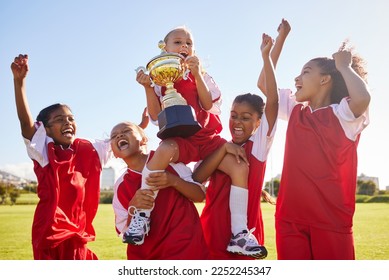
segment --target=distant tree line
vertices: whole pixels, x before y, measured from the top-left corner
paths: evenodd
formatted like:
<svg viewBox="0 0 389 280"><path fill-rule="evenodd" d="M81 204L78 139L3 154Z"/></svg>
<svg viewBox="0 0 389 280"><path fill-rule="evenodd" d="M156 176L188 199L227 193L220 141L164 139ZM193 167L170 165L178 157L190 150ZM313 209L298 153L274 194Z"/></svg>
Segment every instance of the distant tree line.
<svg viewBox="0 0 389 280"><path fill-rule="evenodd" d="M31 192L36 193L37 187L37 185L33 183L25 185L22 187L18 187L13 184L5 182L0 182L0 205L8 203L7 202L7 197L12 205L16 204L17 199L20 197L23 192Z"/></svg>
<svg viewBox="0 0 389 280"><path fill-rule="evenodd" d="M358 180L357 183L357 194L362 195L367 195L372 196L378 193L378 189L376 185L373 181L366 181Z"/></svg>
<svg viewBox="0 0 389 280"><path fill-rule="evenodd" d="M5 204L9 201L12 205L16 204L17 199L24 193L37 193L37 183L32 183L25 185L22 187L17 187L13 184L4 182L0 182L0 205ZM376 184L372 181L368 181L358 180L357 182L356 195L363 196L365 201L367 196L375 196L377 195L382 197L383 199L385 195L385 203L389 198L389 192L387 191L379 190ZM264 190L268 192L272 197L277 197L279 192L280 183L280 179L274 179L265 183ZM111 204L113 196L113 191L102 191L100 194L100 203L107 204ZM362 202L362 199L357 200Z"/></svg>
<svg viewBox="0 0 389 280"><path fill-rule="evenodd" d="M9 197L10 200L12 205L15 204L17 199L20 195L20 190L16 188L13 184L8 183L4 183L0 182L0 200L1 198L0 204L5 204L6 202L7 197Z"/></svg>
<svg viewBox="0 0 389 280"><path fill-rule="evenodd" d="M368 181L358 180L357 183L356 194L359 195L364 195L373 196L378 194L379 195L387 193L386 191L382 191L378 190L378 186L372 181ZM264 189L270 194L274 197L277 197L279 192L280 180L276 179L271 180L267 182L266 181Z"/></svg>

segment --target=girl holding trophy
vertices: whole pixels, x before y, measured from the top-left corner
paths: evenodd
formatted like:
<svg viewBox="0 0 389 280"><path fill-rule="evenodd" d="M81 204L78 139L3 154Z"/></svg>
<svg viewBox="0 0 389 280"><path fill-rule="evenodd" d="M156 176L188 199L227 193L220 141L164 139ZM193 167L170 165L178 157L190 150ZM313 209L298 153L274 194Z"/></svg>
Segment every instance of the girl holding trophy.
<svg viewBox="0 0 389 280"><path fill-rule="evenodd" d="M169 32L164 39L166 52L180 54L185 58L185 62L190 72L188 78L175 82L174 86L181 94L190 106L192 106L197 120L201 126L200 130L193 135L186 138L174 137L163 140L155 152L154 156L145 166L142 172L142 178L148 178L150 173L163 171L172 163L181 162L185 164L192 162L197 162L204 159L226 143L225 139L221 138L219 134L222 129L221 122L219 118L220 110L221 92L213 80L208 74L203 72L198 57L194 55L194 44L192 34L184 27L178 27ZM230 176L232 188L237 189L235 199L243 202L232 211L244 213L234 215L241 231L247 233L242 244L244 254L255 255L260 255L264 248L259 245L254 237L248 230L245 220L241 221L240 216L246 217L245 198L247 194L247 180L249 170L243 148L239 152L243 159L237 163L235 156L228 153L217 168ZM138 245L143 244L145 235L150 231L150 214L153 209L138 209L136 213L132 218L129 226L123 237L123 242ZM155 121L161 110L161 98L164 94L165 88L157 86L151 87L150 82L150 76L140 70L137 74L137 81L145 88L148 109L151 119ZM154 190L154 196L158 195L159 188L148 186L144 180L141 188ZM234 232L235 237L239 232Z"/></svg>

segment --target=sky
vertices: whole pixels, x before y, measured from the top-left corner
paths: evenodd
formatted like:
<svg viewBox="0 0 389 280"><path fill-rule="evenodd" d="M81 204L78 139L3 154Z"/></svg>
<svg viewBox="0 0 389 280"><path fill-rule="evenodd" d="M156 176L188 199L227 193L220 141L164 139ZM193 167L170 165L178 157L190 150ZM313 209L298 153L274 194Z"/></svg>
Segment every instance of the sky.
<svg viewBox="0 0 389 280"><path fill-rule="evenodd" d="M30 70L27 79L27 92L30 108L34 117L46 106L59 102L68 104L72 109L78 125L77 137L94 139L106 139L115 124L126 120L139 123L146 101L143 87L136 82L134 68L146 65L149 60L160 53L157 44L173 27L185 25L192 31L196 51L205 69L215 80L222 92L222 119L224 128L221 135L229 140L228 121L230 105L236 95L249 92L263 96L256 86L257 77L262 66L260 48L262 32L275 38L282 18L287 19L292 28L278 63L276 74L279 88L294 88L294 79L308 60L320 56L331 56L345 39L349 40L356 50L367 62L368 80L371 91L370 124L362 133L358 149L359 164L357 173L379 178L380 189L389 186L389 151L388 144L389 96L384 85L388 78L389 57L386 52L389 41L389 18L386 13L389 9L389 2L380 0L358 1L340 0L312 1L301 0L289 1L279 1L242 0L238 1L207 0L187 1L107 1L93 0L80 1L72 0L64 1L40 0L34 1L0 0L0 114L3 119L0 142L0 169L28 179L34 179L31 160L28 158L21 134L14 101L13 80L10 65L17 54L29 54ZM279 121L274 143L269 157L266 180L281 174L286 126L285 121ZM160 141L156 136L158 128L150 124L146 131L149 138L149 149L155 149Z"/></svg>

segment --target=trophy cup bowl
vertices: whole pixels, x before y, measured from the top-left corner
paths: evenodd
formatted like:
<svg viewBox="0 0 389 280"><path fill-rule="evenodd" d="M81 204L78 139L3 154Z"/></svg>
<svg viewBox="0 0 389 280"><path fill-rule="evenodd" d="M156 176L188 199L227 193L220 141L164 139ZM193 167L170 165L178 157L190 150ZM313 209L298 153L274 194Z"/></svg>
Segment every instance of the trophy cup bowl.
<svg viewBox="0 0 389 280"><path fill-rule="evenodd" d="M162 99L162 110L158 116L159 131L157 135L161 140L172 137L188 137L196 133L201 127L197 121L193 109L174 87L174 83L184 78L185 79L185 72L184 62L185 58L179 54L165 52L153 58L147 63L146 68L153 83L162 86L166 87L165 95Z"/></svg>
<svg viewBox="0 0 389 280"><path fill-rule="evenodd" d="M158 85L162 86L166 86L168 84L175 84L173 83L182 79L184 74L184 67L183 63L184 59L181 55L172 53L164 53L151 59L148 63L146 67L153 82Z"/></svg>

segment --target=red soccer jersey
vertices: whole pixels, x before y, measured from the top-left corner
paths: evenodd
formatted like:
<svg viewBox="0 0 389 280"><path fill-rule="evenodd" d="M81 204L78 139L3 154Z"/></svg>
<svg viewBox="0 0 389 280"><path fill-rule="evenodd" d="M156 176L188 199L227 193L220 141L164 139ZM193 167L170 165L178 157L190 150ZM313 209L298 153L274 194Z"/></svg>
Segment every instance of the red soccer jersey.
<svg viewBox="0 0 389 280"><path fill-rule="evenodd" d="M230 177L223 172L217 171L211 177L207 190L206 197L206 203L201 216L201 220L206 241L210 250L211 259L253 259L253 258L230 253L226 250L231 238L231 220L229 202L231 183ZM260 126L255 133L244 145L245 151L250 164L248 183L248 208L247 212L248 224L248 229L257 228L253 233L260 244L264 244L264 232L262 216L260 205L261 196L265 173L266 161L273 139L276 126L274 128L270 136L267 136L268 128L268 124L265 114L263 114Z"/></svg>
<svg viewBox="0 0 389 280"><path fill-rule="evenodd" d="M220 133L222 129L222 125L219 116L206 111L201 107L197 90L196 84L192 75L190 74L187 80L182 79L174 84L174 86L177 90L194 110L197 120L202 127L196 134L187 139L196 145L203 145L207 143L211 138Z"/></svg>
<svg viewBox="0 0 389 280"><path fill-rule="evenodd" d="M208 74L204 74L204 79L210 91L214 107L209 111L204 110L201 106L194 77L190 73L187 80L182 79L174 83L174 87L182 96L193 109L197 120L202 127L196 134L188 138L192 142L196 145L201 145L205 144L216 135L220 133L222 129L222 125L219 117L220 111L221 94L219 89L213 80ZM167 88L156 86L154 91L161 101Z"/></svg>
<svg viewBox="0 0 389 280"><path fill-rule="evenodd" d="M202 127L197 133L187 138L175 137L171 138L176 141L179 147L179 158L177 162L182 162L186 164L192 162L196 162L206 157L225 143L225 140L220 138L219 134L223 128L219 116L220 110L218 107L221 93L214 81L207 73L203 75L212 96L214 107L209 111L204 110L201 106L194 78L190 73L187 80L181 79L174 84L175 89L179 92L191 107L192 107L198 122ZM166 87L156 87L156 94L160 97L165 95Z"/></svg>
<svg viewBox="0 0 389 280"><path fill-rule="evenodd" d="M151 219L150 230L142 245L128 245L127 250L127 259L149 260L153 259L166 260L179 260L208 259L208 250L204 238L198 213L194 203L185 197L173 188L169 187L159 191L150 219ZM136 192L141 186L141 173L128 169L115 184L113 206L115 212L116 230L119 234L126 230L126 223L128 215L127 210L129 202ZM186 176L184 172L190 172L189 168L182 164L172 164L166 170L181 177ZM151 152L149 158L150 159L154 152Z"/></svg>
<svg viewBox="0 0 389 280"><path fill-rule="evenodd" d="M35 211L32 229L32 239L34 259L97 259L93 252L86 248L86 243L95 239L95 233L92 223L98 207L100 190L100 177L102 166L109 158L109 144L102 141L93 144L88 140L76 139L70 147L65 149L58 145L54 145L52 139L46 136L45 128L40 125L31 141L25 139L28 153L34 163L34 169L38 182L38 193L39 201Z"/></svg>
<svg viewBox="0 0 389 280"><path fill-rule="evenodd" d="M293 97L280 97L280 109L289 119L286 140L284 160L280 189L277 201L276 218L282 220L290 222L304 224L327 230L348 233L352 232L352 220L355 208L355 197L357 174L357 149L360 133L368 123L368 117L367 113L356 119L349 108L347 100L343 99L340 104L336 104L313 111L307 106L293 102Z"/></svg>

